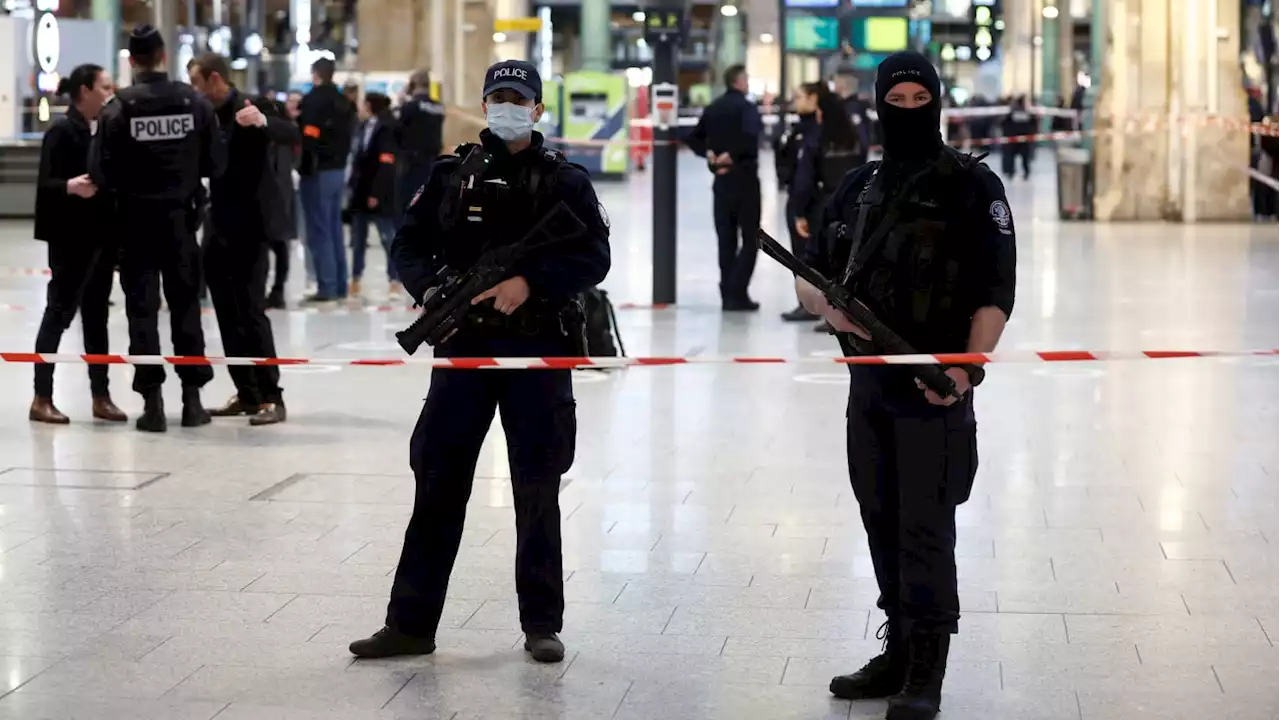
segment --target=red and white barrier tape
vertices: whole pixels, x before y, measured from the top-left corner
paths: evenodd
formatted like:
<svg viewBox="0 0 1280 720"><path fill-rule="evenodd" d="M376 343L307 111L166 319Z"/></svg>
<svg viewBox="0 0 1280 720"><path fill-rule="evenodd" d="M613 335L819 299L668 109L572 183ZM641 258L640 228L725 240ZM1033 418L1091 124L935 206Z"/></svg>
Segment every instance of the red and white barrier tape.
<svg viewBox="0 0 1280 720"><path fill-rule="evenodd" d="M0 267L0 277L49 277L52 271L48 268L33 268L11 267Z"/></svg>
<svg viewBox="0 0 1280 720"><path fill-rule="evenodd" d="M383 314L400 312L407 313L413 313L417 311L412 307L407 305L378 305L361 307L334 306L330 307L308 307L282 310L268 309L267 313L272 316L281 315L316 315L339 316ZM26 312L31 311L43 311L42 307L7 304L0 304L0 311ZM201 314L210 315L216 314L214 308L208 307L201 307ZM117 308L116 314L124 313L123 308ZM165 307L161 312L168 312Z"/></svg>
<svg viewBox="0 0 1280 720"><path fill-rule="evenodd" d="M426 366L449 369L559 369L710 364L769 365L878 365L1044 363L1199 358L1274 357L1280 354L1280 349L1255 350L1196 351L1188 350L1104 351L1046 351L928 354L851 357L819 357L803 358L742 356L648 357L477 357L469 358L267 358L192 356L91 355L32 353L0 353L0 362L34 364L62 363L112 365L284 366L307 365L350 366Z"/></svg>

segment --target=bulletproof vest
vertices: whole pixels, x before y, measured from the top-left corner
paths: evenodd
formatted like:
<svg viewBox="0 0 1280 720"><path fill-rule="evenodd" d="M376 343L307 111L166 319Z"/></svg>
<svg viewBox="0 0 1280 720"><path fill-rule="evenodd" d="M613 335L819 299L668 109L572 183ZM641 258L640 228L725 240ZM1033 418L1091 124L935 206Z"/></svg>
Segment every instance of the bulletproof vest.
<svg viewBox="0 0 1280 720"><path fill-rule="evenodd" d="M973 252L968 240L972 234L967 211L972 198L971 158L945 150L937 162L914 178L884 177L880 166L854 203L845 208L842 219L845 228L856 228L858 215L866 205L869 209L860 237L852 237L848 257L832 258L836 266L845 268L844 280L855 294L883 320L923 351L942 349L961 350L968 331L968 312L960 282L963 265ZM888 218L887 232L881 227Z"/></svg>
<svg viewBox="0 0 1280 720"><path fill-rule="evenodd" d="M444 245L445 264L460 269L470 268L484 250L492 246L517 242L556 204L557 168L566 161L562 153L548 148L540 148L535 162L524 161L514 173L509 166L505 171L490 170L464 193L460 218L446 234ZM542 335L571 335L580 344L582 331L581 306L579 302L551 305L546 299L533 298L510 316L483 309L470 315L470 322L501 334ZM457 147L456 154L465 158L475 146L466 143ZM571 321L565 314L578 316Z"/></svg>
<svg viewBox="0 0 1280 720"><path fill-rule="evenodd" d="M447 230L448 234L445 244L446 259L453 267L466 268L488 245L516 242L555 204L556 170L566 160L560 152L542 147L536 163L523 162L517 172L495 171L492 167L468 189L463 190L463 197L457 218ZM464 158L477 146L469 143L457 146L455 154Z"/></svg>
<svg viewBox="0 0 1280 720"><path fill-rule="evenodd" d="M120 177L116 182L118 191L125 195L144 199L184 201L192 196L200 182L201 144L207 120L196 108L197 97L195 91L165 79L131 86L117 93L123 124L117 166L120 170Z"/></svg>
<svg viewBox="0 0 1280 720"><path fill-rule="evenodd" d="M819 165L819 175L818 179L822 193L828 195L836 190L848 172L858 168L865 160L865 155L856 147L842 147L831 144L823 145L818 161Z"/></svg>

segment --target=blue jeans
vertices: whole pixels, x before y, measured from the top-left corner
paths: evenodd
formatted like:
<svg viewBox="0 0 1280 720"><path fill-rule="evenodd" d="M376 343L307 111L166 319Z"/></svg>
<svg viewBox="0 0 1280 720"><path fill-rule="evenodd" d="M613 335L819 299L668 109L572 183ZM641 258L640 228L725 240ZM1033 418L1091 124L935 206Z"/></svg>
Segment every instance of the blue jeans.
<svg viewBox="0 0 1280 720"><path fill-rule="evenodd" d="M362 278L365 267L365 260L370 224L376 228L387 257L387 276L390 281L397 281L397 275L391 253L391 246L396 230L395 217L356 212L351 215L352 277L357 280Z"/></svg>
<svg viewBox="0 0 1280 720"><path fill-rule="evenodd" d="M347 294L347 267L343 226L341 216L345 182L343 170L327 170L301 178L300 193L305 218L307 246L311 249L317 280L317 294L320 298L331 299L344 298Z"/></svg>

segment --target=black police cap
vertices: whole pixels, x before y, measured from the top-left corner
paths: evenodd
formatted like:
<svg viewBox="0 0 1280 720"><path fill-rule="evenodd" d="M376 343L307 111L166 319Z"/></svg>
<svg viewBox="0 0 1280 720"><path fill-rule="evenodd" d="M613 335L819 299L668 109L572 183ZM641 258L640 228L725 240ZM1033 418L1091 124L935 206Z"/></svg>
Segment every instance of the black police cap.
<svg viewBox="0 0 1280 720"><path fill-rule="evenodd" d="M131 55L138 56L148 56L165 47L164 39L158 30L151 25L143 24L135 27L130 35L128 43L128 50Z"/></svg>

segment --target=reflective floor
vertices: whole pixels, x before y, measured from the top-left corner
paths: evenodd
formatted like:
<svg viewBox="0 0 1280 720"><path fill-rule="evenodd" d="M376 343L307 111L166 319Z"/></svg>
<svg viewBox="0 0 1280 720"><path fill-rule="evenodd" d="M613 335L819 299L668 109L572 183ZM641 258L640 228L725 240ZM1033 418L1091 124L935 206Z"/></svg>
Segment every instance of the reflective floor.
<svg viewBox="0 0 1280 720"><path fill-rule="evenodd" d="M879 650L871 563L843 464L844 370L821 365L646 367L578 377L579 454L562 490L567 581L566 663L536 667L521 651L512 574L514 536L506 453L498 426L484 449L437 653L429 658L352 663L345 643L378 629L413 492L406 443L428 381L425 368L284 368L289 423L255 430L236 419L155 436L92 422L84 367L60 366L55 399L74 423L56 428L26 422L32 367L0 363L7 405L0 426L0 718L306 719L469 718L876 718L884 704L833 702L825 685ZM944 718L1043 720L1274 718L1277 714L1277 363L1267 358L993 366L978 398L982 463L972 500L960 509L961 625L945 687ZM1019 300L1003 349L1238 349L1277 347L1277 227L1064 224L1055 219L1052 169L1044 156L1032 182L1009 183L1019 240ZM751 317L719 314L708 175L687 155L680 170L680 308L618 312L629 354L830 356L834 341L776 318L795 303L787 274L762 257L752 291L767 310ZM392 337L412 316L395 313L274 314L281 353L322 357L398 356ZM649 302L650 177L600 188L613 223L615 268L606 285L617 302ZM9 275L0 284L0 314L0 351L30 351L44 296L41 279ZM44 246L30 239L30 223L0 224L0 267L43 267ZM126 367L111 368L115 398L132 415L141 409ZM372 306L385 301L381 250L373 249L368 291ZM780 200L766 176L766 224L781 232ZM211 406L231 394L230 380L222 369L204 395ZM126 349L126 327L118 291L111 349ZM222 352L212 316L206 318L210 355ZM71 329L62 350L79 352L80 331Z"/></svg>

